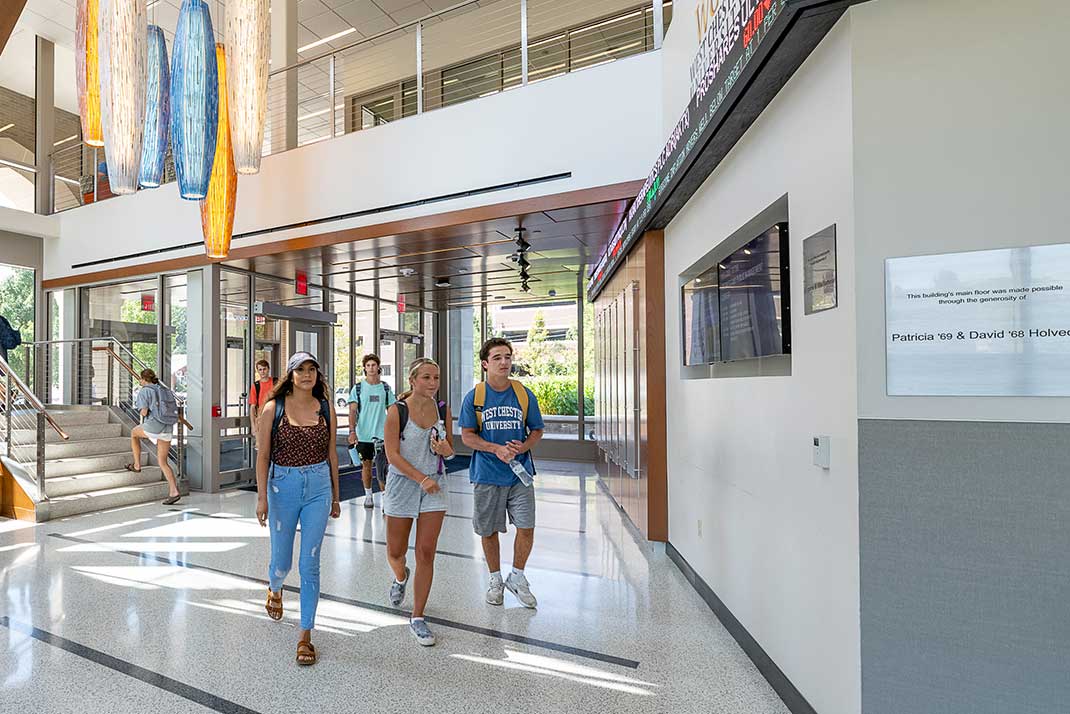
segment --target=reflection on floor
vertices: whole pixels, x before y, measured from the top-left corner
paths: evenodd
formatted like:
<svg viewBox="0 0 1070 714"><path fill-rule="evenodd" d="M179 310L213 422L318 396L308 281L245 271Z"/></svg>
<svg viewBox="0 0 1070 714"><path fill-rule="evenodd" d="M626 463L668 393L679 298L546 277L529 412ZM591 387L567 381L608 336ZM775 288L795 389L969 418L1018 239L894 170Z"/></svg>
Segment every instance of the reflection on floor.
<svg viewBox="0 0 1070 714"><path fill-rule="evenodd" d="M526 570L540 608L527 611L507 592L504 608L484 604L486 573L479 541L470 526L472 499L466 471L449 476L450 511L442 533L428 618L439 640L436 648L419 648L407 630L407 611L389 607L384 523L379 509L364 509L359 500L344 503L341 519L330 522L322 553L322 595L315 638L321 662L311 669L293 664L299 579L296 570L289 577L282 623L271 622L263 608L269 533L255 521L255 495L241 491L187 497L176 508L150 504L37 525L0 519L0 695L5 711L68 712L272 712L276 711L467 712L498 708L522 712L786 712L784 705L657 545L637 542L611 502L598 490L592 466L542 461L540 465L536 547ZM503 539L503 561L511 550L511 535Z"/></svg>

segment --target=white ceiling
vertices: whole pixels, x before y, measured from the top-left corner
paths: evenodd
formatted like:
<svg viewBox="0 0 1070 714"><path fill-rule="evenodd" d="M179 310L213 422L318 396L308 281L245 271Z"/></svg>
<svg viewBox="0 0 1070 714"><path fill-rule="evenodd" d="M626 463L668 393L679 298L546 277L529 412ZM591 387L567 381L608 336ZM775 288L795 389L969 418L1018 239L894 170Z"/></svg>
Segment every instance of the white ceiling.
<svg viewBox="0 0 1070 714"><path fill-rule="evenodd" d="M26 6L0 59L0 85L28 96L34 96L34 35L40 35L56 43L56 104L63 109L77 114L77 103L74 80L75 0L27 0ZM302 59L347 46L357 41L457 4L457 0L298 0L298 46L305 47L327 37L348 31L344 36L308 49L299 55ZM170 47L173 41L181 0L148 0L149 20L164 29ZM226 0L207 0L215 21L221 16ZM217 22L217 33L221 33L223 27Z"/></svg>
<svg viewBox="0 0 1070 714"><path fill-rule="evenodd" d="M302 47L345 31L351 31L341 38L306 51L302 56L313 56L329 48L338 49L356 41L458 4L457 0L298 0L298 45ZM72 51L74 44L75 0L28 0L15 32L26 29ZM170 44L176 27L181 0L148 0L149 21L163 27ZM207 0L217 26L226 0Z"/></svg>

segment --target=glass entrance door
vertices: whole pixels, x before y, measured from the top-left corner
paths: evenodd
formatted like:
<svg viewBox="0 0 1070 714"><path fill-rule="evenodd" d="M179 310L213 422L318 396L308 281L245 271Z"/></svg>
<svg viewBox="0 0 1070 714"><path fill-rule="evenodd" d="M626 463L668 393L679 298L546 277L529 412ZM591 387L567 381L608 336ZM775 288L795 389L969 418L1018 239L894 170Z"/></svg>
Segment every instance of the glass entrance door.
<svg viewBox="0 0 1070 714"><path fill-rule="evenodd" d="M332 363L333 356L328 353L328 337L329 325L300 322L290 320L290 343L293 347L293 353L304 351L309 353L316 357L323 369L327 370Z"/></svg>
<svg viewBox="0 0 1070 714"><path fill-rule="evenodd" d="M407 376L411 363L421 356L423 339L422 335L405 333L387 330L381 330L380 335L380 355L382 362L384 378L391 383L397 394L408 389Z"/></svg>

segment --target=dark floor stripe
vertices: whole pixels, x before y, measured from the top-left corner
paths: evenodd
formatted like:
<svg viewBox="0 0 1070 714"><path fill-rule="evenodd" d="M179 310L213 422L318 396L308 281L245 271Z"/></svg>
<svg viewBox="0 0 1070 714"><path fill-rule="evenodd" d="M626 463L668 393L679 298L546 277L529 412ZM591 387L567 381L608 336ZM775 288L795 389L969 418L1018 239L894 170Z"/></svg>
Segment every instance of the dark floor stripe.
<svg viewBox="0 0 1070 714"><path fill-rule="evenodd" d="M489 637L510 641L637 670L640 663L637 661L570 646L435 617L426 617L427 621L446 627L483 635ZM225 575L268 586L267 580L231 572L207 566L190 563L160 555L131 551L108 549L113 552L141 559L154 560L163 564ZM411 613L407 611L320 592L321 599L350 605L397 616L408 617ZM101 545L93 541L57 533L48 533L49 537L76 543ZM300 589L294 586L284 585L282 589L299 595Z"/></svg>
<svg viewBox="0 0 1070 714"><path fill-rule="evenodd" d="M226 714L258 714L256 711L192 686L89 647L2 615L0 619L0 626L23 633L41 642L48 644L95 663L218 712ZM77 708L77 702L71 702L72 710Z"/></svg>
<svg viewBox="0 0 1070 714"><path fill-rule="evenodd" d="M342 534L337 534L326 531L325 537L341 540L346 540L386 547L387 543L384 541ZM528 565L532 571L543 571L588 578L601 578L602 576L580 571L567 570ZM486 562L482 556L436 549L436 554L444 556L481 562ZM234 520L229 517L190 511L183 511L178 508L171 511L180 512L188 516L224 520ZM415 546L410 545L408 550L415 552ZM512 562L500 561L511 566Z"/></svg>

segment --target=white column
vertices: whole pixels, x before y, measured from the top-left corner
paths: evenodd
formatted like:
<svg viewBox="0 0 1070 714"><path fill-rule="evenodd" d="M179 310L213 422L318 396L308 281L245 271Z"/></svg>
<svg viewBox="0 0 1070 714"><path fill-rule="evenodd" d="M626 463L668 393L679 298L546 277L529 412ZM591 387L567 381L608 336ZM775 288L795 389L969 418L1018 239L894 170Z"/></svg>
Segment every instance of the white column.
<svg viewBox="0 0 1070 714"><path fill-rule="evenodd" d="M54 60L54 42L39 36L36 39L36 71L35 162L36 166L35 199L35 212L39 214L52 214L54 180L52 176L52 154L55 130L54 87L55 83Z"/></svg>
<svg viewBox="0 0 1070 714"><path fill-rule="evenodd" d="M268 111L271 140L271 154L277 153L297 147L297 70L272 76L269 83L270 89ZM270 52L271 70L275 71L291 65L297 62L297 23L298 17L297 0L271 0L271 41Z"/></svg>

